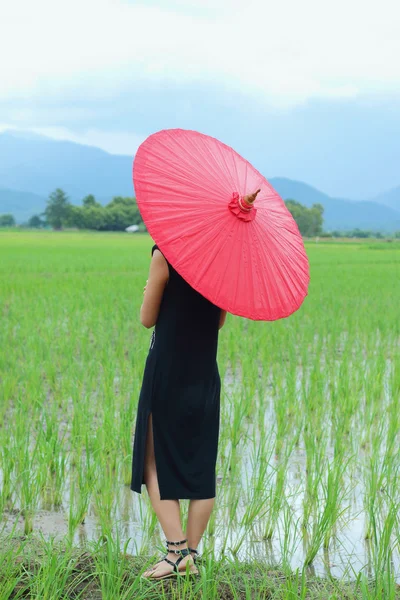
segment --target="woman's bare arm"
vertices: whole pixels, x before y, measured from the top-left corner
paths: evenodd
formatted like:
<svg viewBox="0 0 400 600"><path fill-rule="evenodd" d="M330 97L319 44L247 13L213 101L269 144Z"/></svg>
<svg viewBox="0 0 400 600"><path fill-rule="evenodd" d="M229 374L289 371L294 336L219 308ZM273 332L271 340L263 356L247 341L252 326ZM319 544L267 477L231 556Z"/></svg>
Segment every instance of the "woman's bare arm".
<svg viewBox="0 0 400 600"><path fill-rule="evenodd" d="M158 316L164 290L169 277L169 271L167 262L160 250L155 248L150 265L147 283L144 289L144 296L142 305L140 311L140 319L143 326L147 328L153 327L156 323Z"/></svg>
<svg viewBox="0 0 400 600"><path fill-rule="evenodd" d="M224 324L226 319L227 311L222 309L221 310L219 325L219 329L221 329L222 328Z"/></svg>

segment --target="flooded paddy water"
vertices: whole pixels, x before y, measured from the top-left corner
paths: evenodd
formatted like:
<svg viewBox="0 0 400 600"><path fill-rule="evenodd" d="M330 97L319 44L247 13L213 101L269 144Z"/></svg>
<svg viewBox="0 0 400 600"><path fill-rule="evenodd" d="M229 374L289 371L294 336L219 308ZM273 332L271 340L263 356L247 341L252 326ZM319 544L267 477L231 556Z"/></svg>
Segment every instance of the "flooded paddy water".
<svg viewBox="0 0 400 600"><path fill-rule="evenodd" d="M256 561L350 581L363 572L370 581L384 573L400 584L400 244L315 244L306 244L312 269L309 295L295 315L277 322L254 322L230 315L220 333L218 359L222 383L216 506L199 549L201 554L241 561ZM141 497L129 489L135 414L151 331L142 328L138 317L149 260L150 237L130 238L121 235L41 234L5 234L0 242L6 259L0 267L3 353L0 388L0 504L2 537L11 531L65 537L80 547L109 531L120 540L121 549L133 555L151 554L164 540L143 485ZM183 500L181 506L184 524L189 501Z"/></svg>

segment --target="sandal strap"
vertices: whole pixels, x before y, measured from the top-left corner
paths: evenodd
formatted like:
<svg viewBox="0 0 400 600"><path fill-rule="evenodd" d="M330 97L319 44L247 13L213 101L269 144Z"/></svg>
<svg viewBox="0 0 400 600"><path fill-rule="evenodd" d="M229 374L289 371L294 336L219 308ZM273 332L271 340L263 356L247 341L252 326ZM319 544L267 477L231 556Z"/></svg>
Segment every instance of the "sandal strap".
<svg viewBox="0 0 400 600"><path fill-rule="evenodd" d="M157 562L161 562L164 561L173 566L174 570L174 571L178 572L178 567L179 563L183 560L183 558L189 554L190 554L189 549L185 548L181 550L172 550L169 552L173 552L176 554L180 554L179 558L174 562L167 558L166 554L165 557L159 561Z"/></svg>
<svg viewBox="0 0 400 600"><path fill-rule="evenodd" d="M191 552L196 552L194 553L199 554L197 550L198 549L196 549L189 547L188 546L188 550Z"/></svg>
<svg viewBox="0 0 400 600"><path fill-rule="evenodd" d="M182 559L185 555L186 556L191 553L190 552L188 548L184 548L180 550L167 550L170 552L179 555L181 555Z"/></svg>
<svg viewBox="0 0 400 600"><path fill-rule="evenodd" d="M166 558L162 559L168 563L173 566L174 571L177 571L177 565L179 560L178 558L178 561L174 562L170 560L166 557L164 557ZM182 557L181 558L182 560Z"/></svg>
<svg viewBox="0 0 400 600"><path fill-rule="evenodd" d="M189 550L187 553L183 554L178 558L174 564L175 564L176 568L176 571L179 564L188 553L190 556ZM186 548L185 550L187 550Z"/></svg>
<svg viewBox="0 0 400 600"><path fill-rule="evenodd" d="M166 540L166 544L178 545L182 544L187 541L187 537L186 539L179 541L170 541Z"/></svg>

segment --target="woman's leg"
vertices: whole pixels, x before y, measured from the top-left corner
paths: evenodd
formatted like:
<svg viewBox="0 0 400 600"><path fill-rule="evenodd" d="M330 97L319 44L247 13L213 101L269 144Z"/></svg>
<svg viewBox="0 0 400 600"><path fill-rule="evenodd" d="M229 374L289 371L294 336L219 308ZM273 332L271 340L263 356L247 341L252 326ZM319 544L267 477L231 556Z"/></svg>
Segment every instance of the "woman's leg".
<svg viewBox="0 0 400 600"><path fill-rule="evenodd" d="M188 540L188 546L192 548L197 549L199 543L205 531L213 509L215 501L214 497L209 499L192 499L189 504L186 534L185 536Z"/></svg>
<svg viewBox="0 0 400 600"><path fill-rule="evenodd" d="M152 414L150 414L148 421L148 428L146 440L146 446L144 470L144 479L151 503L163 530L167 540L174 541L182 540L186 537L183 532L180 517L180 509L179 500L160 500L160 496L157 475L154 451L153 431L152 422ZM157 577L172 571L172 566L163 561L144 573L147 577L151 571L153 577ZM183 568L187 561L193 562L192 557L189 555L182 559L178 568ZM168 559L175 563L179 556L172 552L168 552ZM182 549L187 547L187 542L180 545L171 545L169 549Z"/></svg>

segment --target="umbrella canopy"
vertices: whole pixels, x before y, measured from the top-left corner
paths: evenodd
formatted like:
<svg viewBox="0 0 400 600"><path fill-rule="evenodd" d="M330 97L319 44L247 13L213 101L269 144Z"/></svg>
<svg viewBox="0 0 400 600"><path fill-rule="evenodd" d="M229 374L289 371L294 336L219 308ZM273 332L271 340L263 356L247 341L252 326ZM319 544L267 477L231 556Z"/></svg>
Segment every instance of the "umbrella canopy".
<svg viewBox="0 0 400 600"><path fill-rule="evenodd" d="M253 166L230 147L214 138L195 131L179 129L161 130L148 137L137 150L133 166L133 181L139 210L150 234L169 262L190 285L213 303L231 313L255 320L274 320L289 316L300 307L308 291L309 265L302 238L297 225L282 199L269 183Z"/></svg>

